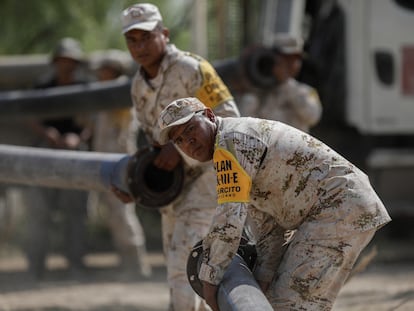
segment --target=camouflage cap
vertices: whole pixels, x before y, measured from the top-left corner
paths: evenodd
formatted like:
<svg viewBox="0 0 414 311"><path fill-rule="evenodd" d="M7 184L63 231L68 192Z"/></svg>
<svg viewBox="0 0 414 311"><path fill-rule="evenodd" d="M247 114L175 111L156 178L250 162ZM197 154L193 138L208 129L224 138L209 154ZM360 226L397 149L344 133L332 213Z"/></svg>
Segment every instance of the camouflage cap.
<svg viewBox="0 0 414 311"><path fill-rule="evenodd" d="M169 131L175 126L183 124L189 121L196 113L200 111L204 111L206 107L203 103L196 98L192 97L186 98L178 99L169 104L160 114L158 121L159 126L161 129L160 134L159 143L164 144L168 142L169 138Z"/></svg>
<svg viewBox="0 0 414 311"><path fill-rule="evenodd" d="M133 29L137 29L147 31L151 31L155 29L159 22L162 22L162 17L158 9L155 5L147 3L138 3L140 4L135 4L129 7L122 12L122 33L124 34L129 31Z"/></svg>

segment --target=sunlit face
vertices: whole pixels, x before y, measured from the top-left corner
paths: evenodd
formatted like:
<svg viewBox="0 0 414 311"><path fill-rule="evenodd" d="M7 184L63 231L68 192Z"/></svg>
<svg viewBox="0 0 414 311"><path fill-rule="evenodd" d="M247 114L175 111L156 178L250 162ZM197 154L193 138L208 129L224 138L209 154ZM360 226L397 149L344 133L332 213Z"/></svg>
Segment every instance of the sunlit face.
<svg viewBox="0 0 414 311"><path fill-rule="evenodd" d="M107 66L105 66L100 68L99 68L97 72L97 77L99 81L106 81L116 79L119 75L119 73L115 70Z"/></svg>
<svg viewBox="0 0 414 311"><path fill-rule="evenodd" d="M302 57L298 54L286 55L288 54L279 54L275 56L275 64L273 68L273 73L279 82L283 82L288 78L297 76L301 68L302 64Z"/></svg>
<svg viewBox="0 0 414 311"><path fill-rule="evenodd" d="M290 76L290 70L288 62L286 56L285 56L281 54L276 54L274 58L274 64L272 70L273 73L279 83L282 83L286 81Z"/></svg>
<svg viewBox="0 0 414 311"><path fill-rule="evenodd" d="M144 68L144 71L151 72L154 67L158 68L159 65L165 52L166 46L168 42L168 29L159 30L161 29L156 29L152 31L147 31L134 29L125 33L126 44L133 59Z"/></svg>
<svg viewBox="0 0 414 311"><path fill-rule="evenodd" d="M213 156L216 130L216 125L214 121L214 116L211 112L211 110L207 110L197 114L186 123L181 125L175 126L169 133L169 137L174 143L178 147L188 156L201 162L205 162L211 160Z"/></svg>
<svg viewBox="0 0 414 311"><path fill-rule="evenodd" d="M79 62L76 60L66 57L56 57L53 62L56 69L58 73L63 74L70 74L75 71L78 67L79 66Z"/></svg>

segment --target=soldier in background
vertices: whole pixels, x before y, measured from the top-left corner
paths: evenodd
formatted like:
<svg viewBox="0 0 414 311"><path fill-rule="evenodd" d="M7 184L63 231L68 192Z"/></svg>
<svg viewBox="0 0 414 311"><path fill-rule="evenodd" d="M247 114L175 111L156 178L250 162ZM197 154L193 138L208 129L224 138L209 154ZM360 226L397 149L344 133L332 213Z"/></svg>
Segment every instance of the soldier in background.
<svg viewBox="0 0 414 311"><path fill-rule="evenodd" d="M211 222L215 207L214 203L216 195L214 184L215 179L213 168L196 162L178 151L173 144L169 143L161 146L159 142L159 130L157 124L158 115L171 101L184 96L195 96L201 99L219 115L239 117L239 112L231 94L209 62L197 55L180 50L173 44L169 43L169 30L164 27L162 17L157 7L148 3L140 3L131 6L123 11L122 16L123 32L130 54L139 66L132 82L131 94L136 118L140 130L144 132L149 144L160 147L160 151L153 163L157 168L171 171L183 162L188 181L178 198L171 204L160 209L161 214L163 245L166 258L167 276L171 297L169 310L183 311L192 310L205 310L203 304L188 282L186 270L186 263L191 250L205 235ZM126 202L134 199L117 189L113 189L115 195Z"/></svg>
<svg viewBox="0 0 414 311"><path fill-rule="evenodd" d="M309 85L300 82L295 79L301 68L303 56L303 40L290 35L281 33L276 35L272 48L274 55L274 61L272 67L272 73L275 78L275 86L272 88L248 94L244 96L239 105L242 115L262 118L280 121L309 133L310 128L314 126L319 122L322 112L322 108L317 91Z"/></svg>
<svg viewBox="0 0 414 311"><path fill-rule="evenodd" d="M106 207L108 212L108 221L114 244L117 250L121 260L121 267L125 275L132 278L139 275L147 277L151 275L151 267L148 261L143 228L136 214L135 207L135 203L124 204L114 196L110 191L106 193L92 193L97 195L97 199L95 202ZM95 125L93 133L93 142L92 146L94 151L102 152L125 153L129 152L132 153L137 150L129 150L133 144L128 142L129 126L132 120L132 116L129 108L121 108L108 111L99 111L95 119ZM100 58L97 65L96 74L99 81L117 80L126 79L125 70L126 63L129 58L128 53L118 50L108 50Z"/></svg>
<svg viewBox="0 0 414 311"><path fill-rule="evenodd" d="M27 229L24 249L28 259L30 275L36 278L42 277L46 267L47 253L51 250L50 243L55 242L61 243L58 247L64 254L68 261L70 271L77 274L84 268L83 256L86 250L87 193L82 190L62 189L33 186L24 190L23 201L27 211ZM91 130L86 123L82 123L75 115L42 120L31 121L28 125L37 138L33 146L38 147L74 150L89 150ZM79 84L88 82L87 77L81 73L84 62L84 55L80 43L72 38L64 38L58 43L51 57L51 63L53 67L52 74L39 82L36 88L46 88Z"/></svg>

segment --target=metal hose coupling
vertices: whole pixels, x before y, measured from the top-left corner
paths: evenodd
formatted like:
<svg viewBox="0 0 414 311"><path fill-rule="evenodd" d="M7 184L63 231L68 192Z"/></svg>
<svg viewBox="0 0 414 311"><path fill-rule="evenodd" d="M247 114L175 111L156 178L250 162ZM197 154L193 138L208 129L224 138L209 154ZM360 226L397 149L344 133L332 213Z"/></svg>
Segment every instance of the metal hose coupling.
<svg viewBox="0 0 414 311"><path fill-rule="evenodd" d="M170 171L163 170L158 168L153 164L154 160L159 153L161 149L152 147L147 147L141 149L134 154L129 161L127 171L127 181L130 192L133 196L137 205L146 208L160 208L173 202L181 192L183 187L185 174L183 164L179 164L174 170Z"/></svg>

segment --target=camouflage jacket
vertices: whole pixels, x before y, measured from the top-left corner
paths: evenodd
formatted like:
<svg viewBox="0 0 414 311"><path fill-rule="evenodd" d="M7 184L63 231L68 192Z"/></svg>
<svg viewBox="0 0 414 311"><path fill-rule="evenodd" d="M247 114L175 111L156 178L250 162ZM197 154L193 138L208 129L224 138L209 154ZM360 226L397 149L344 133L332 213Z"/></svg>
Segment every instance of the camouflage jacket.
<svg viewBox="0 0 414 311"><path fill-rule="evenodd" d="M282 256L285 230L300 229L302 234L317 230L320 239L345 238L357 231L364 231L380 227L391 220L381 201L373 190L367 177L364 173L329 147L310 135L280 122L251 118L218 118L218 128L213 160L217 178L218 205L209 234L204 240L204 253L199 278L213 284L218 284L238 247L243 227L247 223L252 226L257 244L258 257L255 275L258 280L271 280Z"/></svg>
<svg viewBox="0 0 414 311"><path fill-rule="evenodd" d="M147 134L147 138L152 142L156 142L159 137L158 116L163 109L174 100L186 97L196 97L202 101L205 105L213 109L217 115L225 117L238 117L240 114L228 89L216 72L214 68L204 59L196 55L179 50L173 45L168 45L166 53L163 58L158 74L154 79L149 80L145 78L141 70L139 68L133 80L131 90L132 99L137 120L141 129Z"/></svg>

